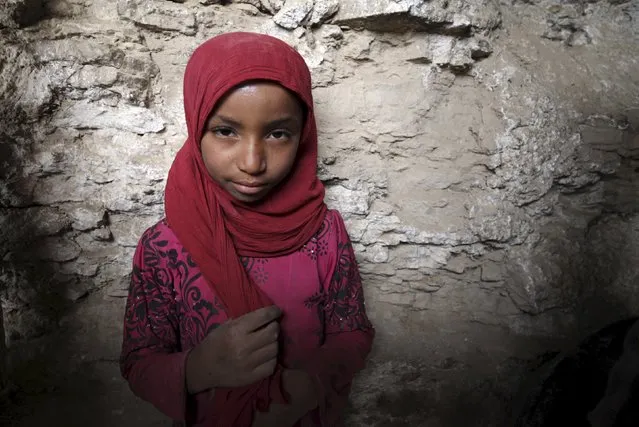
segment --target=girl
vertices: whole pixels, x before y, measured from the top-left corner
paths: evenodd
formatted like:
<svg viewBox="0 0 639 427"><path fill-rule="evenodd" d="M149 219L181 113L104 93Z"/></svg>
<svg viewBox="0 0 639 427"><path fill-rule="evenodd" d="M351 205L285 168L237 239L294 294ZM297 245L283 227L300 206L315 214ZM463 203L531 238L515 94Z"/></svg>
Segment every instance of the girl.
<svg viewBox="0 0 639 427"><path fill-rule="evenodd" d="M340 214L324 206L324 188L316 176L317 142L310 74L301 56L291 47L274 37L249 33L231 33L212 38L195 50L187 65L184 82L184 101L189 136L169 171L165 196L166 218L147 230L141 238L134 257L132 280L126 309L121 369L133 392L151 403L181 426L252 427L337 426L355 373L363 368L375 333L366 315L360 278L351 243Z"/></svg>

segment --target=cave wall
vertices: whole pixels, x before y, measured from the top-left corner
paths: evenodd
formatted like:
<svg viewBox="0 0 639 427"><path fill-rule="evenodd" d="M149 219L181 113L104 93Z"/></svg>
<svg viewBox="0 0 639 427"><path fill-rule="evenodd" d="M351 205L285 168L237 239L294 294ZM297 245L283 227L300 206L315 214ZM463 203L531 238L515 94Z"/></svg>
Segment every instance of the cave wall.
<svg viewBox="0 0 639 427"><path fill-rule="evenodd" d="M45 335L59 326L96 291L124 302L132 253L142 231L162 217L164 180L172 160L185 138L181 88L184 67L192 50L202 41L226 31L248 30L271 34L292 44L306 59L313 75L320 144L319 173L327 188L327 204L342 211L355 246L363 277L369 314L378 331L375 359L427 358L433 362L497 360L538 351L553 342L575 339L613 320L638 312L639 208L639 9L637 2L595 1L590 2L459 0L288 0L248 0L221 5L211 1L125 0L106 2L86 0L10 0L0 7L0 112L5 124L0 130L0 293L8 346Z"/></svg>

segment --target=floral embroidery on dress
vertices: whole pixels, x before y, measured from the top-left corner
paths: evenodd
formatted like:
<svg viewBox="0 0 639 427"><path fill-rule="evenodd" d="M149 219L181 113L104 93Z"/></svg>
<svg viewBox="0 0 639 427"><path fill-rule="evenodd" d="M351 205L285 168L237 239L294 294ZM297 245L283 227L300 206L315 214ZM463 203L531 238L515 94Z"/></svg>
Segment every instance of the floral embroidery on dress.
<svg viewBox="0 0 639 427"><path fill-rule="evenodd" d="M241 257L240 260L245 270L251 279L258 285L263 285L267 283L269 279L269 274L266 268L266 264L268 264L268 259L264 258L259 258Z"/></svg>
<svg viewBox="0 0 639 427"><path fill-rule="evenodd" d="M316 307L321 324L325 328L321 333L341 331L366 330L373 328L366 314L359 270L350 239L346 233L342 241L337 243L337 254L336 265L330 280L329 286L323 291L318 292L305 301L305 306L310 309ZM328 239L324 239L322 243L324 248L320 255L326 255L328 251ZM335 228L336 224L330 223L325 229Z"/></svg>
<svg viewBox="0 0 639 427"><path fill-rule="evenodd" d="M121 365L122 372L140 392L169 413L175 410L175 404L154 396L160 396L165 379L150 379L142 374L146 366L154 366L158 359L149 356L175 354L194 347L212 330L222 324L228 319L224 305L201 273L191 256L180 243L165 221L161 221L143 233L136 250L126 310ZM305 321L301 323L292 323L281 330L282 357L293 362L297 356L295 346L320 348L337 332L359 330L366 331L372 327L366 317L361 288L361 281L351 243L339 214L328 213L317 234L301 249L290 258L241 258L242 264L256 285L277 291L279 283L283 283L281 298L285 301L303 302L303 307L297 305L295 310ZM205 407L210 399L194 396L183 403L186 416L201 416L200 409ZM169 393L180 393L183 380L172 376ZM295 292L287 290L300 281L291 277L305 278ZM182 402L180 395L176 394L176 401ZM298 336L301 329L307 335ZM184 425L192 425L190 418Z"/></svg>
<svg viewBox="0 0 639 427"><path fill-rule="evenodd" d="M147 354L153 352L152 348L170 348L176 340L176 332L178 325L178 318L173 306L165 303L168 298L173 298L174 292L172 270L163 265L163 258L167 255L160 249L167 245L168 241L158 240L160 233L156 225L145 232L138 247L131 277L129 296L127 303L124 330L126 345L123 352L123 356L128 356L125 363L127 367Z"/></svg>
<svg viewBox="0 0 639 427"><path fill-rule="evenodd" d="M153 347L172 349L179 341L181 348L194 346L204 338L208 332L219 325L218 317L225 309L217 297L212 301L203 298L198 283L202 275L190 256L183 249L179 251L170 243L162 229L166 227L166 223L162 221L145 231L141 239L134 261L130 287L130 293L127 303L124 329L126 346L122 355L129 355L125 363L129 364L151 352ZM176 287L182 291L176 291Z"/></svg>
<svg viewBox="0 0 639 427"><path fill-rule="evenodd" d="M330 222L329 215L326 215L319 230L316 233L299 251L304 254L314 261L318 260L318 256L323 256L327 254L328 244L325 238L329 231L331 223Z"/></svg>

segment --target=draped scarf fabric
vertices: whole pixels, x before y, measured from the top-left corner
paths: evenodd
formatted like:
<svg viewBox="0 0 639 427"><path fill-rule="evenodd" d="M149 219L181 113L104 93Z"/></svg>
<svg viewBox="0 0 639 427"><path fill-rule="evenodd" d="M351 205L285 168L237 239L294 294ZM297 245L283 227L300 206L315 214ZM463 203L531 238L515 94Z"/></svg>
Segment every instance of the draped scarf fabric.
<svg viewBox="0 0 639 427"><path fill-rule="evenodd" d="M184 104L189 137L178 153L169 172L165 194L165 210L168 223L224 304L231 319L273 303L251 280L242 265L240 256L269 257L286 255L300 249L320 228L327 208L324 203L324 187L317 177L317 135L313 109L310 73L303 59L292 47L273 37L251 33L240 32L224 34L210 39L195 50L187 65L184 78ZM247 204L235 199L213 180L207 171L201 156L200 143L208 119L217 102L228 92L242 83L253 80L265 80L275 82L296 94L306 107L306 118L294 166L287 178L262 201L256 204ZM281 382L281 365L272 376L248 387L229 389L216 389L213 406L218 427L250 427L254 408L265 410L271 402L285 403Z"/></svg>

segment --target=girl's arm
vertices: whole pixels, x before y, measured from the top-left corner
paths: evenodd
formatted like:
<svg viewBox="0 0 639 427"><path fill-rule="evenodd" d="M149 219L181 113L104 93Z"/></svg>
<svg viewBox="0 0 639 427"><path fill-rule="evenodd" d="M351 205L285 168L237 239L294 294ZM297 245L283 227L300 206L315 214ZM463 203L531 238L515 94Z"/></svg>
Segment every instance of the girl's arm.
<svg viewBox="0 0 639 427"><path fill-rule="evenodd" d="M150 237L153 232L152 228L142 237L134 255L133 269L125 313L122 350L120 362L121 372L135 395L152 404L163 413L174 420L186 420L187 414L186 366L188 351L180 351L178 336L178 324L177 309L173 298L172 275L169 269L165 267Z"/></svg>
<svg viewBox="0 0 639 427"><path fill-rule="evenodd" d="M320 273L323 280L324 297L323 302L325 322L325 341L318 351L304 357L305 361L300 361L306 372L314 378L320 391L319 402L319 415L324 426L335 426L347 402L352 381L356 373L364 368L366 359L371 350L375 331L366 314L361 278L352 245L341 215L334 211L329 213L331 220L330 232L327 238L328 245L326 255L320 258Z"/></svg>

